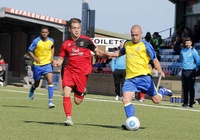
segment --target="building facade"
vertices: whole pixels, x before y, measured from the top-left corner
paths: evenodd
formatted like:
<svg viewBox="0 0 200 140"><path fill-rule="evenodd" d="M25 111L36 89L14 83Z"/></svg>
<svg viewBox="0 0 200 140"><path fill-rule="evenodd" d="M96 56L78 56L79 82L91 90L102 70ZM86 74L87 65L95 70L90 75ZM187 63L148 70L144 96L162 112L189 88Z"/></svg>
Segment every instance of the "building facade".
<svg viewBox="0 0 200 140"><path fill-rule="evenodd" d="M10 73L11 71L13 77L20 77L21 74L25 72L24 69L24 55L28 50L28 48L31 43L33 39L40 35L40 30L41 26L47 26L50 28L50 32L49 36L53 38L55 41L54 48L55 46L55 56L57 56L62 43L68 36L69 34L67 24L67 20L52 17L25 11L6 7L2 7L4 8L0 8L0 53L8 65L8 69ZM96 37L101 38L113 38L126 39L129 37L118 34L97 29L97 33L96 31L94 40ZM106 45L98 44L101 50L106 50Z"/></svg>

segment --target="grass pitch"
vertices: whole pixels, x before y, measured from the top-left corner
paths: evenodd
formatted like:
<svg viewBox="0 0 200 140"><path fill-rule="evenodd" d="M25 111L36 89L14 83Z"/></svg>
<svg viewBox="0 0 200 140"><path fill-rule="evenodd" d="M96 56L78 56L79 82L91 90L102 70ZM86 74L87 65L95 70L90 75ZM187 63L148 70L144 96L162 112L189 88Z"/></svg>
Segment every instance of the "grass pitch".
<svg viewBox="0 0 200 140"><path fill-rule="evenodd" d="M193 109L182 108L181 104L169 103L169 101L164 101L157 105L154 104L149 100L142 102L133 101L136 111L136 115L139 119L141 123L140 129L137 131L127 131L121 129L121 124L126 120L122 102L114 100L114 97L108 96L103 96L91 94L86 95L85 100L78 106L73 103L73 120L75 125L71 127L67 126L64 126L65 116L63 109L61 91L55 91L54 104L57 106L53 109L48 109L48 102L47 91L44 89L37 89L35 93L35 98L31 101L28 97L28 93L29 89L21 87L14 87L8 86L6 87L0 87L0 127L1 125L0 136L0 140L79 140L77 139L86 140L163 140L182 140L186 139L189 140L198 139L200 135L199 118L200 120L200 105L195 105Z"/></svg>

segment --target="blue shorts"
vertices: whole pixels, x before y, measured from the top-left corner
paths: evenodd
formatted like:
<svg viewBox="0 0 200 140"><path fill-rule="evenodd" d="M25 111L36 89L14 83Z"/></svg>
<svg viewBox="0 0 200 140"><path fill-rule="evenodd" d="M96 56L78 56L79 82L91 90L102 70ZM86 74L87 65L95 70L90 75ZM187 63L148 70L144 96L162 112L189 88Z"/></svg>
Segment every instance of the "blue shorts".
<svg viewBox="0 0 200 140"><path fill-rule="evenodd" d="M50 64L45 65L41 66L33 65L34 80L36 80L34 81L40 80L41 76L46 75L48 73L52 73L53 72L52 65Z"/></svg>
<svg viewBox="0 0 200 140"><path fill-rule="evenodd" d="M154 83L150 75L143 75L145 76L140 76L129 79L126 79L123 86L122 90L123 94L125 92L141 92L149 95L150 96L154 96L158 94L156 90L155 84Z"/></svg>

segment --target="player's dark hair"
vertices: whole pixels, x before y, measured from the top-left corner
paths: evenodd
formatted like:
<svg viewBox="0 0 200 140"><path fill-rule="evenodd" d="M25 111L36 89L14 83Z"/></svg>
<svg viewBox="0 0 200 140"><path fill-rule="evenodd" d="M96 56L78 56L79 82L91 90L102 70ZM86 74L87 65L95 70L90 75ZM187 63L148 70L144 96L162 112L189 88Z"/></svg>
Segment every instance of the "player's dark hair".
<svg viewBox="0 0 200 140"><path fill-rule="evenodd" d="M42 26L41 28L41 32L43 29L47 29L49 32L49 27L45 26Z"/></svg>
<svg viewBox="0 0 200 140"><path fill-rule="evenodd" d="M188 41L192 41L190 37L186 37L184 40L184 42Z"/></svg>
<svg viewBox="0 0 200 140"><path fill-rule="evenodd" d="M81 23L81 20L77 18L71 18L68 23L69 27L71 27L71 24L74 23Z"/></svg>

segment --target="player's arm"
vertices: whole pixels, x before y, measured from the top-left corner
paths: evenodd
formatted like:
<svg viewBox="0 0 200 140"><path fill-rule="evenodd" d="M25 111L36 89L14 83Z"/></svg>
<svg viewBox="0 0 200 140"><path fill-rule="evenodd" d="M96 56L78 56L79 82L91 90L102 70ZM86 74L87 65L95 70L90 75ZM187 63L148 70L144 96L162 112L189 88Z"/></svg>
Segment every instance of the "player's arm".
<svg viewBox="0 0 200 140"><path fill-rule="evenodd" d="M93 51L97 57L102 58L107 57L106 53L102 51L97 48L96 47Z"/></svg>
<svg viewBox="0 0 200 140"><path fill-rule="evenodd" d="M51 52L51 61L53 64L54 60L54 54L55 50L54 47L52 47Z"/></svg>
<svg viewBox="0 0 200 140"><path fill-rule="evenodd" d="M108 52L107 51L108 56L112 58L118 57L122 55L120 51L120 50L112 53Z"/></svg>
<svg viewBox="0 0 200 140"><path fill-rule="evenodd" d="M163 76L161 77L165 77L165 75L163 71L162 72L162 68L160 64L160 63L156 57L153 61L155 69L156 69L158 70L158 74L159 73Z"/></svg>
<svg viewBox="0 0 200 140"><path fill-rule="evenodd" d="M39 64L40 62L40 58L39 60L36 56L35 58L34 52L33 54L35 47L36 49L37 42L38 44L39 39L38 38L34 40L33 41L32 43L29 47L28 52L31 58L35 61L37 61L35 62Z"/></svg>
<svg viewBox="0 0 200 140"><path fill-rule="evenodd" d="M56 60L53 62L53 66L58 67L56 66L61 66L64 60L64 58L59 56L58 60Z"/></svg>
<svg viewBox="0 0 200 140"><path fill-rule="evenodd" d="M35 62L39 64L40 63L40 59L39 59L36 57L35 56L33 52L29 50L29 52L28 52L31 57L34 61L37 61Z"/></svg>
<svg viewBox="0 0 200 140"><path fill-rule="evenodd" d="M147 43L144 42L147 50L147 52L151 60L153 61L155 69L157 69L159 74L160 74L163 76L161 77L165 77L165 75L163 71L162 72L162 68L159 61L156 56L156 54L151 44Z"/></svg>

